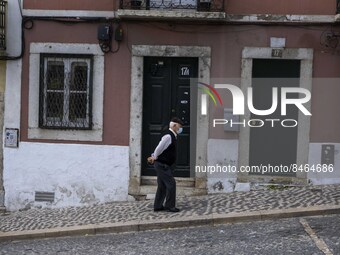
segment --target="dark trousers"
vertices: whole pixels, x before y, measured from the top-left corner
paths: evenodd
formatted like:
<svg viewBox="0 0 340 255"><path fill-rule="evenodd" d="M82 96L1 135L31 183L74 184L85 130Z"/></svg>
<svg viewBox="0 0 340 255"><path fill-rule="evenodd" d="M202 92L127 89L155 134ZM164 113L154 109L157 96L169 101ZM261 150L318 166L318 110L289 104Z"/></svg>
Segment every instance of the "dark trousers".
<svg viewBox="0 0 340 255"><path fill-rule="evenodd" d="M176 204L176 183L171 169L168 165L155 161L154 165L157 175L157 183L158 185L154 203L154 209L158 209L163 207L164 199L165 201L164 207L170 208L174 208Z"/></svg>

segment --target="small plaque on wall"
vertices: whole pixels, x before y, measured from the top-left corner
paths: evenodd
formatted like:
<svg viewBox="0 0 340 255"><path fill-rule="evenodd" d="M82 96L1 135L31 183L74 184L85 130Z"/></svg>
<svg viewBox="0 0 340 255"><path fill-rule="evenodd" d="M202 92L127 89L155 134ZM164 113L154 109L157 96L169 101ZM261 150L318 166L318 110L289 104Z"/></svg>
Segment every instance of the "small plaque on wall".
<svg viewBox="0 0 340 255"><path fill-rule="evenodd" d="M321 160L321 164L334 165L334 162L335 148L334 144L323 144L322 147Z"/></svg>
<svg viewBox="0 0 340 255"><path fill-rule="evenodd" d="M19 140L19 129L7 128L5 130L5 147L16 148L18 148Z"/></svg>
<svg viewBox="0 0 340 255"><path fill-rule="evenodd" d="M273 48L272 51L272 57L278 58L282 58L283 54L283 49L279 48Z"/></svg>

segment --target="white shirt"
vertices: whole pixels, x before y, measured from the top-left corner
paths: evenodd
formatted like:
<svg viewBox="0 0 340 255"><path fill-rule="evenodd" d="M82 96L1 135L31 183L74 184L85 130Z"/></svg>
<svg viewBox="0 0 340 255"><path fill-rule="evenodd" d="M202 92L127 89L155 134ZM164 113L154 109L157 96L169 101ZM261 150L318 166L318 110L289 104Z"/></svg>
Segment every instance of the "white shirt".
<svg viewBox="0 0 340 255"><path fill-rule="evenodd" d="M171 142L171 135L169 134L165 134L161 139L161 140L155 150L153 154L150 155L156 160L160 154L170 146ZM170 128L169 129L175 136L177 139L177 134Z"/></svg>

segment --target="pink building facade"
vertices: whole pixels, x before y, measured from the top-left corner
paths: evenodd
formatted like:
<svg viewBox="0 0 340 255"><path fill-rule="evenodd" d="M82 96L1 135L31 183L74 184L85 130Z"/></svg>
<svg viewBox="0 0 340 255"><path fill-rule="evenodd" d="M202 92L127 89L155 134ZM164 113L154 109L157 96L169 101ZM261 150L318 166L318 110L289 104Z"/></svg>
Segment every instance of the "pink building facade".
<svg viewBox="0 0 340 255"><path fill-rule="evenodd" d="M18 129L20 135L18 147L4 147L4 174L5 204L8 210L44 206L57 207L85 205L132 199L154 194L156 188L155 173L145 160L158 142L162 130L172 116L179 116L185 122L183 135L179 139L180 148L175 168L179 195L190 195L247 190L270 183L298 185L340 183L340 131L339 99L340 58L337 43L340 33L336 0L320 1L259 1L230 0L198 1L93 1L60 1L24 0L22 8L23 18L17 16L17 23L11 23L17 30L24 29L25 52L18 69L8 73L5 96L5 128ZM308 116L295 109L289 118L296 119L298 126L284 129L281 124L274 128L262 129L239 125L234 129L225 125L213 125L216 119L227 120L233 108L232 94L217 88L223 103L214 104L198 84L233 84L245 92L250 87L255 87L255 78L290 78L295 86L311 92L311 99L303 105L312 115ZM268 164L308 166L308 170L261 174L226 170L255 165L262 161ZM245 113L234 120L251 124L254 117L246 107ZM264 93L258 86L256 95L270 95L272 87L287 86L271 84ZM309 170L319 166L333 166L333 172ZM207 112L202 114L202 98L208 98ZM218 165L225 170L217 173ZM19 25L24 18L23 27Z"/></svg>

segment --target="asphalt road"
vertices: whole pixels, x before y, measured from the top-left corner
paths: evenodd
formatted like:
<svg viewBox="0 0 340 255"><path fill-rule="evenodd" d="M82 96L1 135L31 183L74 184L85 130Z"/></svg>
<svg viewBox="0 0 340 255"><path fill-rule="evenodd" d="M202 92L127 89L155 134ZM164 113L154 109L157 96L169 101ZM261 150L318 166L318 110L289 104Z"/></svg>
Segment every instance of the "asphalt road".
<svg viewBox="0 0 340 255"><path fill-rule="evenodd" d="M179 229L173 229L132 233L74 237L66 237L49 239L0 242L0 254L26 255L35 254L42 254L46 255L53 254L92 254L96 255L103 254L144 254L148 255L173 254L217 255L227 254L238 255L249 254L253 255L293 254L305 255L320 254L332 254L340 255L340 215L295 218L266 221L260 221L222 225L214 227L198 227Z"/></svg>

